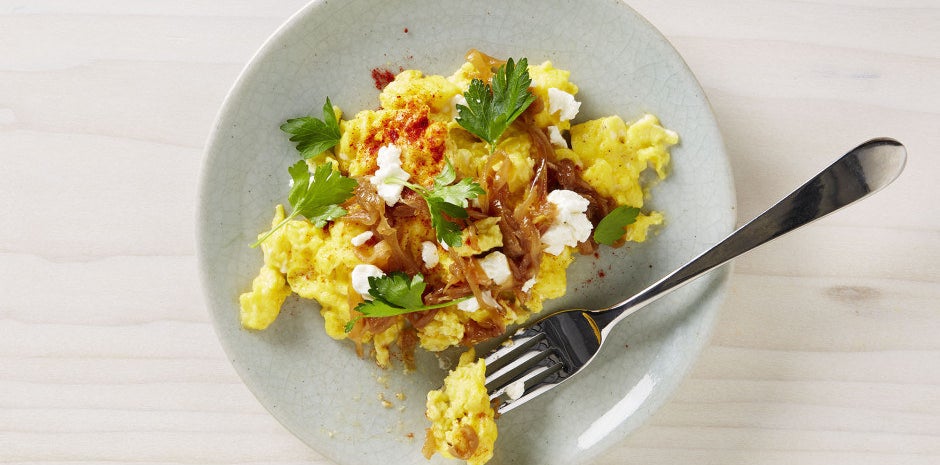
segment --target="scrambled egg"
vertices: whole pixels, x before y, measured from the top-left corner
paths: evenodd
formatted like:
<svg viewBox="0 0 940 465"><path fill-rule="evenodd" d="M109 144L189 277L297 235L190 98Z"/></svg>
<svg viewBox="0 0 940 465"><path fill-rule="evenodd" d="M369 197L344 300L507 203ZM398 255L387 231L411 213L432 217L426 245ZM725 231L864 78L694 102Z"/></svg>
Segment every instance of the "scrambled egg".
<svg viewBox="0 0 940 465"><path fill-rule="evenodd" d="M346 325L357 317L356 306L365 298L355 290L350 274L359 265L372 265L386 271L400 266L388 249L398 247L424 276L430 292L450 285L464 273L477 273L484 257L507 246L499 216L476 217L464 223L461 246L450 249L437 242L430 220L416 215L411 219L394 218L394 245L378 237L382 224L370 227L341 218L320 229L303 218L289 221L261 244L264 262L249 291L240 296L242 326L261 331L274 322L283 303L291 293L319 302L327 334L336 339L353 339L358 349L371 342L373 359L382 367L390 365L397 344L402 355L415 344L433 352L476 341L480 334L495 336L508 324L521 323L542 309L544 300L560 297L566 292L566 269L576 257L577 247L567 246L557 255L543 251L529 281L510 280L504 286L482 279L487 288L471 307L451 306L432 312L418 322L401 316L374 327L359 321L350 333ZM380 94L381 109L361 111L351 119L340 121L341 139L337 146L307 161L311 167L329 161L345 175L363 182L378 171L377 150L393 144L401 150L401 167L416 185L430 186L449 160L459 178L490 179L498 174L513 201L522 200L531 189L538 170L532 129L513 123L498 141L499 159L492 159L489 146L456 123L456 106L473 78L489 79L490 70L482 69L469 58L451 77L425 75L416 70L403 71ZM579 88L569 81L569 72L547 63L529 66L532 93L538 97L528 112L528 123L551 137L554 160L569 160L583 181L616 204L642 208L650 186L640 183L642 173L650 168L659 180L666 177L670 160L669 147L679 142L677 134L661 126L655 115L645 115L630 124L616 115L572 125L571 116L581 105L574 100ZM484 464L492 455L497 430L483 382L485 369L470 350L461 357L460 365L448 376L442 390L429 392L427 416L432 422L424 452L465 459L472 465ZM643 242L651 228L664 222L662 213L644 210L625 230L625 241ZM286 218L283 206L276 206L272 226ZM543 228L552 220L550 212L532 220ZM364 234L370 237L374 229L376 237L354 242ZM415 193L404 191L402 202ZM361 213L351 206L350 215Z"/></svg>
<svg viewBox="0 0 940 465"><path fill-rule="evenodd" d="M446 457L466 460L469 465L482 465L492 457L497 436L497 429L494 417L495 413L491 406L485 385L485 367L482 359L477 360L473 348L461 355L458 366L447 375L442 390L435 390L428 393L426 415L431 422L431 427L427 429L426 440L423 450L425 457L430 458L436 451Z"/></svg>

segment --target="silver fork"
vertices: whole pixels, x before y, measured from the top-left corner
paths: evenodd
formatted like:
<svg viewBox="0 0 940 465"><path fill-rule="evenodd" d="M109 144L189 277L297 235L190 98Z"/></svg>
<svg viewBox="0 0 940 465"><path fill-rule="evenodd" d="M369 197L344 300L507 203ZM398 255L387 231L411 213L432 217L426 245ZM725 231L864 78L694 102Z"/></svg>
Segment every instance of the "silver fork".
<svg viewBox="0 0 940 465"><path fill-rule="evenodd" d="M811 222L880 190L898 177L906 162L906 150L898 141L880 137L861 144L766 211L732 233L723 240L678 269L630 298L610 307L596 310L572 309L551 314L521 328L485 357L487 389L500 414L508 412L569 379L591 362L616 324L658 298L742 254L773 239Z"/></svg>

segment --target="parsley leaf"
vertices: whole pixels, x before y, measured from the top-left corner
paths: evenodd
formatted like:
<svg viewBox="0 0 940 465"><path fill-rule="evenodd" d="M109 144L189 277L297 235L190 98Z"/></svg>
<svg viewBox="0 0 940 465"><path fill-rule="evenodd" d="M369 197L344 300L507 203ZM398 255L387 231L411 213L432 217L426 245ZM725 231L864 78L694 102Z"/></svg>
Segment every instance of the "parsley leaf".
<svg viewBox="0 0 940 465"><path fill-rule="evenodd" d="M348 212L339 206L352 196L357 183L354 179L341 175L329 162L317 165L312 177L306 162L302 160L291 166L288 170L294 182L287 198L294 210L289 215L263 235L252 247L257 247L279 228L298 215L303 215L317 227L323 227L327 222L343 216Z"/></svg>
<svg viewBox="0 0 940 465"><path fill-rule="evenodd" d="M374 299L382 301L392 306L400 308L415 308L424 306L422 296L426 286L423 276L419 273L409 279L408 275L402 272L394 272L389 275L377 277L369 277L368 279L370 286L369 293Z"/></svg>
<svg viewBox="0 0 940 465"><path fill-rule="evenodd" d="M296 147L303 159L309 159L335 146L340 140L341 135L337 118L329 98L327 98L322 110L323 120L308 116L290 119L280 126L281 130L292 135L289 140L297 143Z"/></svg>
<svg viewBox="0 0 940 465"><path fill-rule="evenodd" d="M447 219L443 214L445 213L454 218L464 219L468 216L465 209L455 205L446 202L439 198L424 196L430 212L432 226L435 230L437 240L449 246L456 247L460 246L462 242L461 231L459 225Z"/></svg>
<svg viewBox="0 0 940 465"><path fill-rule="evenodd" d="M434 188L440 188L446 186L452 183L456 180L456 173L455 169L453 165L449 159L445 159L445 165L441 172L435 177L434 182Z"/></svg>
<svg viewBox="0 0 940 465"><path fill-rule="evenodd" d="M428 206L431 218L432 226L435 230L437 241L454 247L461 246L461 229L457 224L447 219L444 215L452 218L463 219L469 217L466 208L468 204L468 200L485 194L485 190L477 183L470 178L464 178L456 184L451 184L456 178L455 169L449 160L445 160L445 166L435 179L433 187L429 189L397 178L388 178L385 182L401 184L416 192L424 198Z"/></svg>
<svg viewBox="0 0 940 465"><path fill-rule="evenodd" d="M446 159L445 166L439 174L435 178L433 187L430 191L434 197L439 199L446 203L465 208L468 206L468 199L476 197L485 193L481 186L470 178L464 178L456 184L452 184L456 178L455 169L450 161ZM466 217L465 211L463 216L458 216L448 213L451 216L462 218Z"/></svg>
<svg viewBox="0 0 940 465"><path fill-rule="evenodd" d="M354 309L363 314L345 324L345 332L350 332L359 319L365 317L385 317L446 307L454 305L472 297L470 296L447 302L431 305L424 305L422 295L426 287L423 276L419 273L412 277L403 272L398 271L385 276L373 277L368 278L370 286L369 293L374 300L362 302Z"/></svg>
<svg viewBox="0 0 940 465"><path fill-rule="evenodd" d="M620 206L613 210L600 221L594 231L593 238L599 243L608 245L612 245L622 238L625 233L625 227L635 222L640 211L637 207L624 206Z"/></svg>
<svg viewBox="0 0 940 465"><path fill-rule="evenodd" d="M506 63L498 69L492 80L492 85L488 85L479 79L473 79L464 95L467 101L467 106L457 104L458 117L457 122L465 129L488 143L491 153L495 150L496 144L501 135L517 117L521 115L530 104L535 101L536 96L527 90L532 83L527 68L527 58L522 58L516 64L511 57Z"/></svg>

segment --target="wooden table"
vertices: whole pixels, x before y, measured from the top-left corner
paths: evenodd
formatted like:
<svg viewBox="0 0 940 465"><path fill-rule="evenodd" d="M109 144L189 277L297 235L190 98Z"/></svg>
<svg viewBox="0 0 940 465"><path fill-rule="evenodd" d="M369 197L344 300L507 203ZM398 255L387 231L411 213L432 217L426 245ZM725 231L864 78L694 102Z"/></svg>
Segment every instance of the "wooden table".
<svg viewBox="0 0 940 465"><path fill-rule="evenodd" d="M228 88L262 41L305 1L2 0L0 12L0 463L330 463L288 433L260 406L237 377L217 342L203 305L196 268L193 231L197 182L206 136ZM676 395L649 423L605 456L601 464L940 464L940 64L940 4L934 0L758 1L639 0L630 2L672 41L697 75L710 98L727 143L736 180L739 218L748 219L857 143L875 136L893 136L908 145L910 157L905 174L881 194L740 259L712 341Z"/></svg>

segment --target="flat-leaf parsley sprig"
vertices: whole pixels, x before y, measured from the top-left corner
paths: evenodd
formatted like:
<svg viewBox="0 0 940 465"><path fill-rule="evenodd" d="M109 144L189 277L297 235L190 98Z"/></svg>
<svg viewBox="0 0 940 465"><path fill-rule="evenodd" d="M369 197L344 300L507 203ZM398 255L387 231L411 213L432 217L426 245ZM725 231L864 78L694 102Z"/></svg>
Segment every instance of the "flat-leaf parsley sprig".
<svg viewBox="0 0 940 465"><path fill-rule="evenodd" d="M251 246L256 247L289 221L298 215L303 215L317 227L323 227L327 222L343 216L347 213L340 205L351 197L357 184L356 180L342 175L334 169L332 163L326 162L316 166L312 178L306 161L301 160L291 166L288 170L292 178L293 184L289 193L288 198L293 210L289 215L268 231Z"/></svg>
<svg viewBox="0 0 940 465"><path fill-rule="evenodd" d="M281 130L292 135L289 140L297 143L296 147L304 160L309 159L333 147L339 143L341 136L338 119L329 98L327 98L322 110L323 120L308 116L290 119L280 126Z"/></svg>
<svg viewBox="0 0 940 465"><path fill-rule="evenodd" d="M365 317L385 317L446 307L454 305L473 297L469 296L442 303L430 305L425 305L422 296L426 287L426 283L420 273L410 277L405 273L398 271L388 275L368 278L369 286L369 295L374 299L361 302L355 309L362 314L345 324L345 332L350 332L358 320Z"/></svg>
<svg viewBox="0 0 940 465"><path fill-rule="evenodd" d="M473 79L464 95L468 105L457 105L458 116L457 120L458 124L487 143L492 154L495 150L496 144L502 134L510 125L537 97L528 90L531 83L526 58L521 58L516 64L511 57L504 65L499 67L492 80L492 86L479 79Z"/></svg>
<svg viewBox="0 0 940 465"><path fill-rule="evenodd" d="M449 246L456 247L461 245L461 231L460 226L446 218L464 219L468 217L467 208L469 199L475 198L486 193L481 185L469 178L465 178L455 184L451 184L457 179L455 169L449 160L445 160L445 165L441 172L435 177L433 186L428 188L396 178L389 178L384 182L400 184L416 192L424 198L428 206L431 218L432 226L435 230L437 240Z"/></svg>
<svg viewBox="0 0 940 465"><path fill-rule="evenodd" d="M625 235L625 227L635 222L640 211L637 207L623 206L619 206L613 210L600 221L594 231L593 238L599 243L612 246Z"/></svg>

